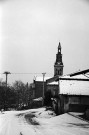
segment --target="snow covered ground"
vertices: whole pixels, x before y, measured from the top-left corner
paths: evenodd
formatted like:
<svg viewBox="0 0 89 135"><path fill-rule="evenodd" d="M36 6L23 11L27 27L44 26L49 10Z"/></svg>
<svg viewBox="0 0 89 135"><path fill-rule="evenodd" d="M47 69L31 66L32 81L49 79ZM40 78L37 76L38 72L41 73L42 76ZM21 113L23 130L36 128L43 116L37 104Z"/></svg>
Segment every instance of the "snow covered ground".
<svg viewBox="0 0 89 135"><path fill-rule="evenodd" d="M23 111L9 111L2 113L4 114L0 113L0 135L89 135L89 124L88 122L81 119L77 117L74 117L70 114L66 114L68 113L58 116L57 116L51 111L44 108L40 108L38 109L34 109Z"/></svg>

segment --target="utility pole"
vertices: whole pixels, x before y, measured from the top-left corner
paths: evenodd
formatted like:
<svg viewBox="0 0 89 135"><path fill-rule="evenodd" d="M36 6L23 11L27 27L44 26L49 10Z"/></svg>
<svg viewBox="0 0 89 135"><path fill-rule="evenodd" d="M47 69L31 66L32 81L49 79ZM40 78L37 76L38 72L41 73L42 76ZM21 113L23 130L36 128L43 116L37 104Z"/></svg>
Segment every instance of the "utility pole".
<svg viewBox="0 0 89 135"><path fill-rule="evenodd" d="M43 101L42 105L44 105L44 78L46 73L42 73L43 77Z"/></svg>
<svg viewBox="0 0 89 135"><path fill-rule="evenodd" d="M11 73L7 71L3 73L6 75L6 88L7 86L7 78L8 74L12 74Z"/></svg>
<svg viewBox="0 0 89 135"><path fill-rule="evenodd" d="M6 105L7 107L6 103L6 99L7 101L6 96L7 84L7 78L8 74L12 74L10 72L6 71L7 72L2 73L6 75L6 84L5 93L4 106L4 110L7 110L7 108Z"/></svg>

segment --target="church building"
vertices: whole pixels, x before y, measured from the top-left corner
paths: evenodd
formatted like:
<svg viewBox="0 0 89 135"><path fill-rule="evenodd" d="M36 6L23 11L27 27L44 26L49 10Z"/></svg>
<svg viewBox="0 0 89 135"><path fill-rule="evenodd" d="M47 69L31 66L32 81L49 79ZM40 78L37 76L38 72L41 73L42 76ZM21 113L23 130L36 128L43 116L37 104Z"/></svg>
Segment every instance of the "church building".
<svg viewBox="0 0 89 135"><path fill-rule="evenodd" d="M59 42L58 46L57 50L58 48L56 56L56 60L54 64L54 76L53 77L46 80L46 94L49 93L51 93L52 96L56 95L54 96L58 95L58 90L59 88L58 82L59 81L55 82L55 79L58 78L58 76L63 76L63 68L64 66L62 60L61 46L60 42ZM47 98L44 99L46 100ZM46 97L46 95L44 96Z"/></svg>
<svg viewBox="0 0 89 135"><path fill-rule="evenodd" d="M64 65L63 67L62 57L61 50L61 45L59 41L58 47L57 50L58 48L56 56L56 60L54 64L54 76L52 77L45 77L44 80L45 78L44 83L44 93L48 91L52 91L51 90L55 92L59 91L58 90L58 82L54 83L56 82L53 82L53 79L54 81L57 76L62 76L63 74L63 69ZM41 77L36 77L32 84L34 87L33 92L34 90L34 95L33 93L34 97L34 98L38 98L43 96L43 76ZM47 85L48 81L50 84Z"/></svg>
<svg viewBox="0 0 89 135"><path fill-rule="evenodd" d="M64 65L63 67L62 57L61 50L61 45L59 41L58 50L58 51L56 55L56 61L54 65L54 76L58 75L61 76L63 75L63 69Z"/></svg>

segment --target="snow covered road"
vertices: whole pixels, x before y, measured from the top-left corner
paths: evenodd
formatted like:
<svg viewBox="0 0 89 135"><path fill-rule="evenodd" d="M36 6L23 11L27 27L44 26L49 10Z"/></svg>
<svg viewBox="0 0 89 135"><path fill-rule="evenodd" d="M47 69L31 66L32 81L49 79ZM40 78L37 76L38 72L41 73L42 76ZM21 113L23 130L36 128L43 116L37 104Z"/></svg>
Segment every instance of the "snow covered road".
<svg viewBox="0 0 89 135"><path fill-rule="evenodd" d="M24 111L8 111L3 113L5 114L0 114L0 135L81 135L89 135L89 123L87 122L72 116L73 115L68 114L64 114L59 116L55 116L55 114L51 111L46 111L45 108L41 108L39 109L35 109Z"/></svg>

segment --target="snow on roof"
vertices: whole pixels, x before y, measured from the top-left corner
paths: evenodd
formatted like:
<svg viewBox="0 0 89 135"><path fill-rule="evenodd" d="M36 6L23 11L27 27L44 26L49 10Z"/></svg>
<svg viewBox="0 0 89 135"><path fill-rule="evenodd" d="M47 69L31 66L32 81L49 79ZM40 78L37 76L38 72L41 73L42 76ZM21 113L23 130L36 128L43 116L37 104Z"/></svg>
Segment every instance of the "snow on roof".
<svg viewBox="0 0 89 135"><path fill-rule="evenodd" d="M37 81L42 81L43 83L43 76L36 76L34 80ZM47 81L45 80L52 78L50 77L44 77L44 81Z"/></svg>
<svg viewBox="0 0 89 135"><path fill-rule="evenodd" d="M86 74L81 74L79 75L72 76L68 75L65 75L59 78L69 78L72 79L70 78L79 79L89 79L89 74L84 75Z"/></svg>
<svg viewBox="0 0 89 135"><path fill-rule="evenodd" d="M82 74L86 74L89 73L89 69L85 69L87 70L81 70L83 71L80 70L76 72L69 74L70 76L74 76Z"/></svg>
<svg viewBox="0 0 89 135"><path fill-rule="evenodd" d="M52 82L47 85L58 85L58 81L54 82Z"/></svg>

